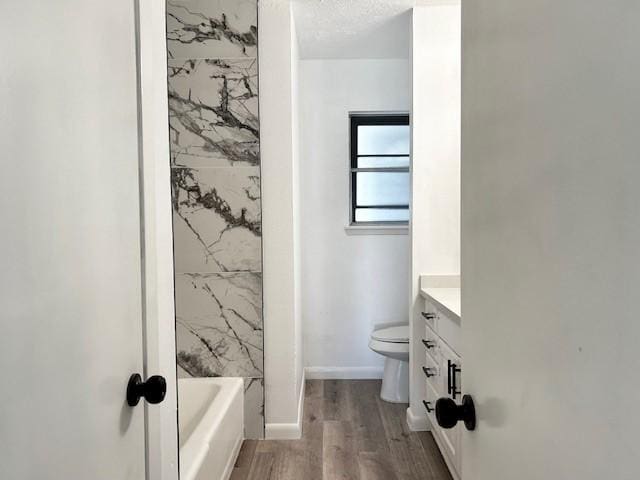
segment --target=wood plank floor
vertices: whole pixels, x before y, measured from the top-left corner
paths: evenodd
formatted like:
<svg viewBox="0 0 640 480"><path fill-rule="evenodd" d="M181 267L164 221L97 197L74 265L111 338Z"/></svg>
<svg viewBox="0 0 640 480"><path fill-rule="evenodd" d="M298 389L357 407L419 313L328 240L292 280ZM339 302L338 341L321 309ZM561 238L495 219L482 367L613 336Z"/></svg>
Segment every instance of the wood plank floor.
<svg viewBox="0 0 640 480"><path fill-rule="evenodd" d="M379 399L380 380L308 380L306 384L303 431L303 438L299 440L248 440L244 442L230 480L452 480L450 475L431 434L426 432L410 432L405 421L407 404L390 404Z"/></svg>

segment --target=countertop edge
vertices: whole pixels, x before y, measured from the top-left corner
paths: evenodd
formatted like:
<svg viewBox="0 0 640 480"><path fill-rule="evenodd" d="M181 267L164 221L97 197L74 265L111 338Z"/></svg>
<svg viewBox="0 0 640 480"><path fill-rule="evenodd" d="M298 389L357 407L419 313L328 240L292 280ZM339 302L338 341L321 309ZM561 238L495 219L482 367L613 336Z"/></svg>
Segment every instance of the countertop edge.
<svg viewBox="0 0 640 480"><path fill-rule="evenodd" d="M433 287L429 287L427 288L421 288L419 293L421 297L435 302L439 308L441 308L451 315L455 317L460 320L461 318L461 311L455 311L447 304L442 302L438 297L438 294L433 290L438 290L441 288ZM451 290L451 288L446 288L446 290Z"/></svg>

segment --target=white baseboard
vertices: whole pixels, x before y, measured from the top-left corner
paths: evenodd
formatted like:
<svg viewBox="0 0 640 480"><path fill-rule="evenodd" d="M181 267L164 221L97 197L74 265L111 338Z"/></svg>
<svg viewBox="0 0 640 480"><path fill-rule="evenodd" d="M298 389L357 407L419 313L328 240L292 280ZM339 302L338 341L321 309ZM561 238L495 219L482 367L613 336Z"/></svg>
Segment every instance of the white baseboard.
<svg viewBox="0 0 640 480"><path fill-rule="evenodd" d="M382 367L305 367L306 379L313 379L327 380L331 379L382 379L384 368Z"/></svg>
<svg viewBox="0 0 640 480"><path fill-rule="evenodd" d="M298 404L297 423L265 423L265 439L270 440L291 440L300 439L302 436L302 423L304 412L305 384L306 376L306 371L303 369L302 382Z"/></svg>
<svg viewBox="0 0 640 480"><path fill-rule="evenodd" d="M302 434L302 427L304 415L304 406L306 383L306 372L304 368L302 368L302 376L301 383L302 381L298 402L298 425L300 425L300 439Z"/></svg>
<svg viewBox="0 0 640 480"><path fill-rule="evenodd" d="M431 427L430 421L426 415L415 415L409 406L406 411L406 420L410 430L413 431L430 431Z"/></svg>
<svg viewBox="0 0 640 480"><path fill-rule="evenodd" d="M265 440L291 440L300 439L302 433L301 426L297 423L265 423Z"/></svg>

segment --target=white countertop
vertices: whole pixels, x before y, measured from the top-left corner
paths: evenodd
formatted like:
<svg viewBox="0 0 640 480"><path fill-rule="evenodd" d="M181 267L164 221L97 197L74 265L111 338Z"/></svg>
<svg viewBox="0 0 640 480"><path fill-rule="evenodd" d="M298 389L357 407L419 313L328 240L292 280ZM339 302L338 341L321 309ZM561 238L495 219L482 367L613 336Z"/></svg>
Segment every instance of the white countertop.
<svg viewBox="0 0 640 480"><path fill-rule="evenodd" d="M429 287L425 287L420 290L420 295L433 301L441 308L447 311L451 314L461 319L461 289L457 287L455 288Z"/></svg>
<svg viewBox="0 0 640 480"><path fill-rule="evenodd" d="M460 305L460 275L420 275L420 296L432 301L440 308L451 315L460 319L462 318L462 309Z"/></svg>
<svg viewBox="0 0 640 480"><path fill-rule="evenodd" d="M420 295L433 301L441 308L450 314L461 320L461 304L460 275L421 275L419 279L420 287Z"/></svg>

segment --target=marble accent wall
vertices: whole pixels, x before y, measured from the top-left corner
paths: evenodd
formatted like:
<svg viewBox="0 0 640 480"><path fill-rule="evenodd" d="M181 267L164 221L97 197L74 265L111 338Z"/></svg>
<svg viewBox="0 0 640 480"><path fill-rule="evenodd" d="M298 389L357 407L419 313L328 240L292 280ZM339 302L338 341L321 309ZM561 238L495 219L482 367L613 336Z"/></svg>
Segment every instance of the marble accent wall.
<svg viewBox="0 0 640 480"><path fill-rule="evenodd" d="M175 254L177 359L179 375L195 377L236 376L245 378L245 414L247 438L263 438L264 426L263 341L260 170L258 104L257 19L257 0L169 0L167 4L168 77Z"/></svg>

